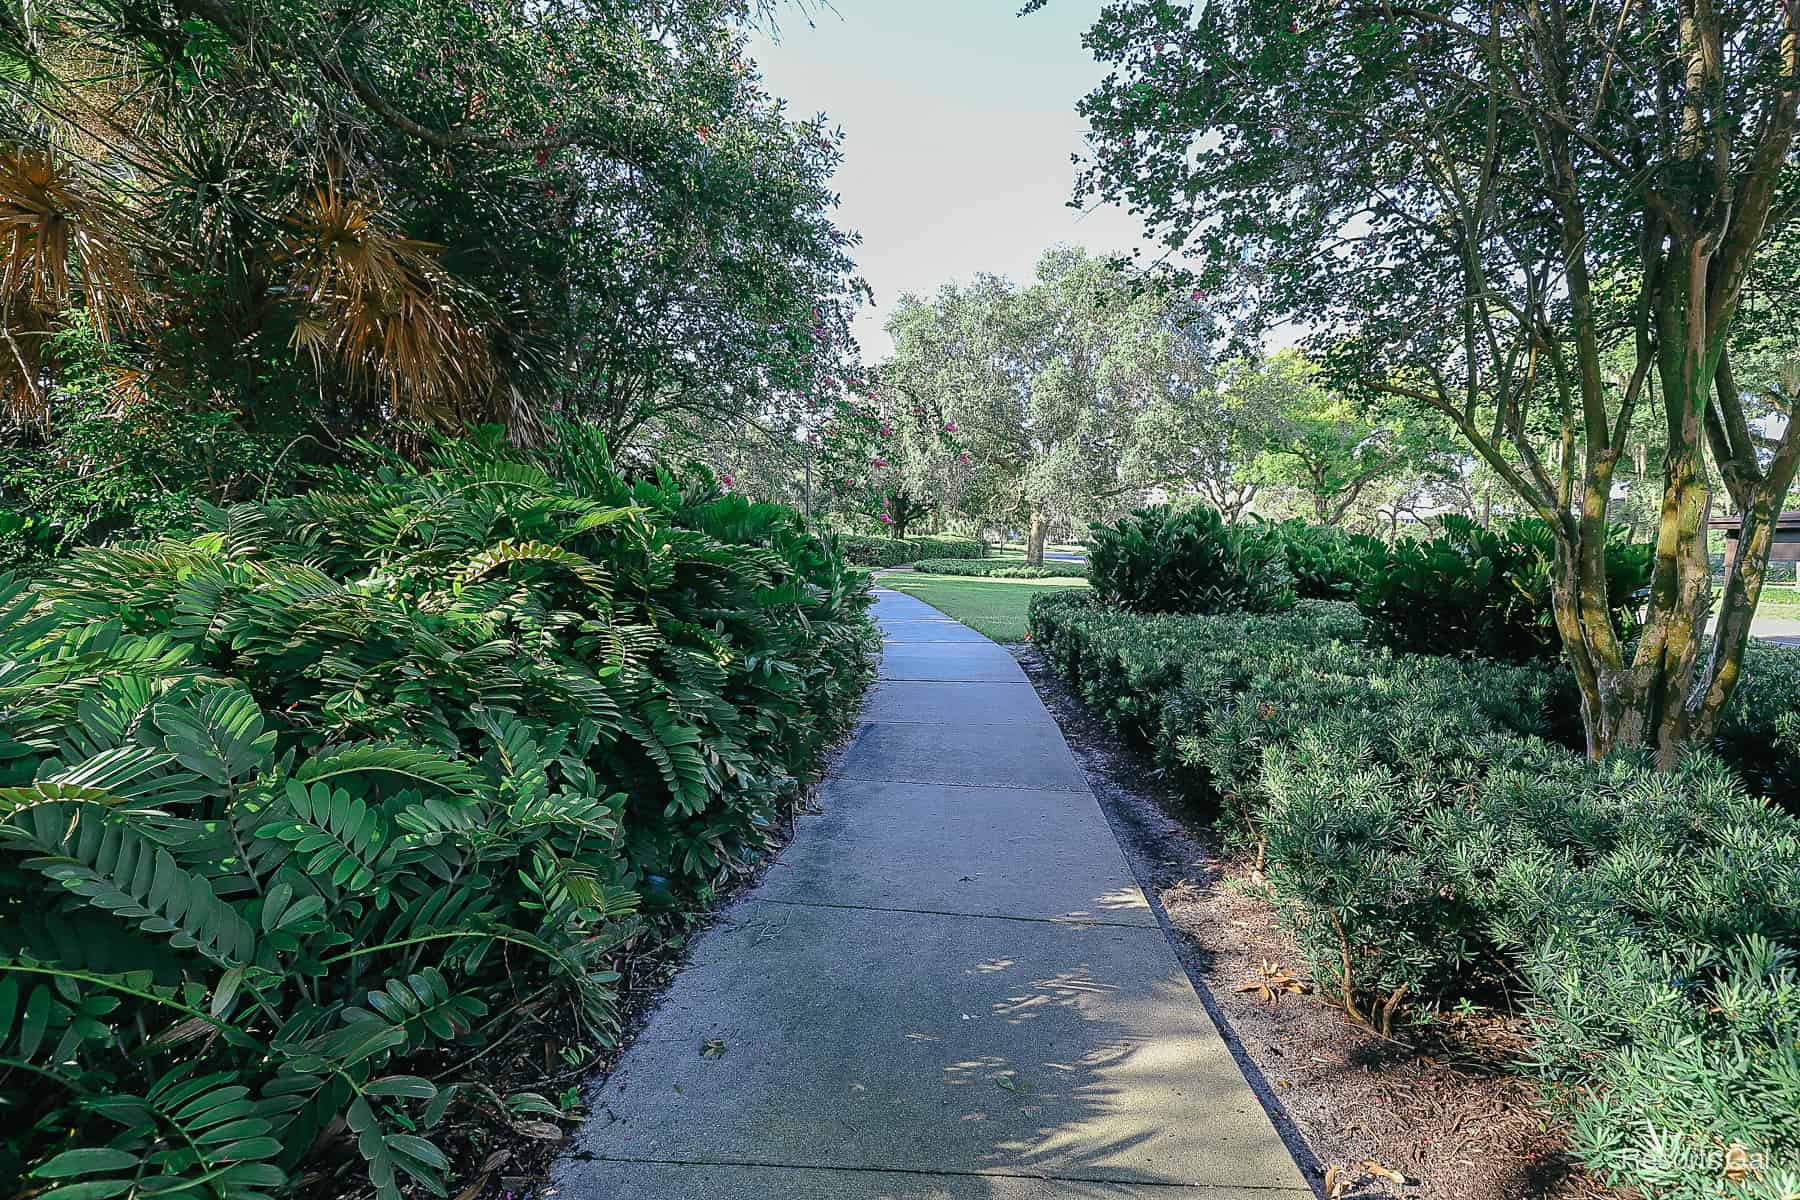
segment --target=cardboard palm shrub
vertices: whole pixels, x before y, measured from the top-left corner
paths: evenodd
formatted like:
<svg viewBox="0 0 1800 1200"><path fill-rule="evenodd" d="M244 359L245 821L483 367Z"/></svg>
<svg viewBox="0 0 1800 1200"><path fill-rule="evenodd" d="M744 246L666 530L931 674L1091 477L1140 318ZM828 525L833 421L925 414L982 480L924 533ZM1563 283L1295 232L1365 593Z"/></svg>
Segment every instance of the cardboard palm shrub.
<svg viewBox="0 0 1800 1200"><path fill-rule="evenodd" d="M1564 650L1552 613L1551 592L1554 545L1549 527L1537 519L1515 519L1498 528L1487 528L1453 513L1442 518L1443 532L1430 540L1402 539L1365 558L1355 599L1373 625L1376 636L1399 650L1432 654L1466 653L1506 661L1558 658ZM1617 529L1605 552L1612 620L1622 640L1633 634L1653 564L1649 546L1628 543Z"/></svg>
<svg viewBox="0 0 1800 1200"><path fill-rule="evenodd" d="M378 1194L392 1198L407 1179L441 1195L449 1162L433 1131L445 1120L500 1119L539 1129L556 1108L532 1093L504 1097L466 1063L507 1035L565 1028L589 1047L613 1037L619 948L645 932L639 906L688 902L748 864L854 707L876 648L865 585L790 513L665 475L624 480L596 441L568 432L549 452L523 456L490 437L432 448L423 467L384 457L303 497L212 513L212 531L187 539L75 553L32 583L0 579L0 1104L0 1170L64 1200L136 1195L247 1200L284 1193L317 1156L359 1155Z"/></svg>
<svg viewBox="0 0 1800 1200"><path fill-rule="evenodd" d="M1095 523L1089 555L1089 579L1101 601L1138 613L1205 613L1231 611L1276 612L1291 607L1295 598L1283 543L1277 530L1260 524L1230 525L1214 510L1203 506L1177 511L1166 505L1137 510L1115 524Z"/></svg>
<svg viewBox="0 0 1800 1200"><path fill-rule="evenodd" d="M1282 541L1289 570L1293 577L1296 594L1303 599L1354 600L1362 587L1369 572L1383 564L1388 554L1387 544L1378 538L1348 532L1335 526L1313 525L1295 518L1274 526Z"/></svg>

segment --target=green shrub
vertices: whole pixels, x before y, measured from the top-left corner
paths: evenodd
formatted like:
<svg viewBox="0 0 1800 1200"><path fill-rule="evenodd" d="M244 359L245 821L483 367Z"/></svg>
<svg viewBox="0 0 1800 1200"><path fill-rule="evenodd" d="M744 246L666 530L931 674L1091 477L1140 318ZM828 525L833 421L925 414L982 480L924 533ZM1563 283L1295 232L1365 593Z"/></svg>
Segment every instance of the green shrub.
<svg viewBox="0 0 1800 1200"><path fill-rule="evenodd" d="M1625 755L1597 764L1543 738L1556 675L1552 667L1408 656L1357 644L1354 625L1327 617L1142 617L1105 610L1071 597L1040 597L1032 603L1033 641L1113 721L1152 744L1160 764L1195 794L1217 798L1232 836L1260 855L1278 908L1298 936L1321 990L1373 1025L1386 1025L1407 1002L1515 996L1537 1035L1528 1069L1546 1083L1546 1100L1568 1117L1575 1153L1610 1182L1672 1197L1788 1196L1800 1177L1800 977L1800 822L1754 798L1718 759L1697 753L1672 774ZM1723 1180L1722 1153L1735 1143L1766 1169L1742 1191Z"/></svg>
<svg viewBox="0 0 1800 1200"><path fill-rule="evenodd" d="M913 564L913 570L925 573L943 575L1023 579L1072 578L1086 578L1087 566L1082 563L1047 561L1040 567L1028 566L1017 560L999 559L921 559Z"/></svg>
<svg viewBox="0 0 1800 1200"><path fill-rule="evenodd" d="M1295 597L1281 537L1274 528L1261 524L1227 525L1217 511L1202 506L1176 511L1166 505L1137 510L1114 525L1093 524L1088 575L1098 596L1105 603L1139 613L1277 612L1292 606Z"/></svg>
<svg viewBox="0 0 1800 1200"><path fill-rule="evenodd" d="M0 1175L24 1173L63 1196L160 1195L245 1200L282 1193L315 1164L359 1151L379 1196L394 1197L407 1176L441 1195L448 1162L430 1131L455 1106L528 1124L556 1110L540 1096L496 1096L475 1059L512 1033L603 1046L616 1030L614 990L622 944L646 933L639 907L686 904L760 856L774 821L853 712L876 648L866 584L789 512L661 475L632 484L613 472L602 445L570 432L556 449L528 458L498 440L437 445L424 469L390 459L301 498L210 513L212 530L195 537L74 553L31 584L0 582L0 1108Z"/></svg>
<svg viewBox="0 0 1800 1200"><path fill-rule="evenodd" d="M883 568L911 563L918 559L982 559L986 552L986 544L977 538L919 537L900 539L841 534L836 539L839 550L849 562L859 565Z"/></svg>
<svg viewBox="0 0 1800 1200"><path fill-rule="evenodd" d="M1303 520L1294 519L1273 526L1280 536L1297 595L1304 599L1355 600L1372 565L1384 564L1388 552L1387 544L1378 538L1348 532L1333 526L1312 525Z"/></svg>
<svg viewBox="0 0 1800 1200"><path fill-rule="evenodd" d="M1365 559L1357 599L1381 641L1403 651L1432 654L1472 654L1504 661L1560 658L1563 650L1551 609L1552 532L1540 519L1516 519L1492 530L1457 515L1446 515L1441 536L1428 540L1404 539ZM1651 569L1650 547L1622 541L1622 533L1608 546L1607 567L1613 620L1622 639L1632 635Z"/></svg>
<svg viewBox="0 0 1800 1200"><path fill-rule="evenodd" d="M972 560L985 558L988 546L979 538L967 538L940 536L920 536L907 539L918 557L933 559L953 559Z"/></svg>
<svg viewBox="0 0 1800 1200"><path fill-rule="evenodd" d="M1752 788L1800 815L1800 649L1772 644L1752 637L1746 649L1740 680L1729 705L1722 715L1714 745L1719 754L1738 768Z"/></svg>

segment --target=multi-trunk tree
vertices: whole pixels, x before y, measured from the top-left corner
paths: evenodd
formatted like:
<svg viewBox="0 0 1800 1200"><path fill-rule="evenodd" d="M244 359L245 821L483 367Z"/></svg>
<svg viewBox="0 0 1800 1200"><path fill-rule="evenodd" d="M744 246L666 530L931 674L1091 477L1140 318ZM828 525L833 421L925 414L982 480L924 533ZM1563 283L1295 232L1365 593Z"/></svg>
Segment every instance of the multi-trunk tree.
<svg viewBox="0 0 1800 1200"><path fill-rule="evenodd" d="M1556 534L1554 615L1581 693L1590 752L1649 745L1668 763L1685 743L1708 736L1733 691L1768 560L1773 522L1800 460L1800 433L1790 421L1800 379L1778 362L1750 379L1746 358L1800 283L1791 252L1800 197L1800 0L1503 0L1481 4L1296 3L1291 0L1225 0L1196 7L1155 0L1109 4L1087 41L1115 70L1081 106L1093 126L1084 189L1144 211L1160 239L1188 250L1199 286L1239 294L1258 312L1309 322L1338 382L1412 400L1444 417ZM1625 645L1612 627L1604 557L1615 489L1638 411L1654 404L1664 436L1653 577L1641 638ZM1742 524L1742 544L1717 599L1717 635L1705 641L1713 597L1706 548L1710 459Z"/></svg>

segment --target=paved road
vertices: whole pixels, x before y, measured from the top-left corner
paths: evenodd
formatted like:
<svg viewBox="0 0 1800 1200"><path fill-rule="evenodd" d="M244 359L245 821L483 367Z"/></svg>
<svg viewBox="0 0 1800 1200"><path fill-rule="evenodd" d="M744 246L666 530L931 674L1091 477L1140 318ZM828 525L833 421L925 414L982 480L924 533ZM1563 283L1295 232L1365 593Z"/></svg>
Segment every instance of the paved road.
<svg viewBox="0 0 1800 1200"><path fill-rule="evenodd" d="M888 644L861 729L822 791L823 815L807 818L762 884L709 931L612 1077L588 1097L593 1115L555 1175L561 1199L704 1200L1175 1200L1300 1200L1312 1193L1186 980L1060 732L1009 653L919 601L884 589L876 609Z"/></svg>

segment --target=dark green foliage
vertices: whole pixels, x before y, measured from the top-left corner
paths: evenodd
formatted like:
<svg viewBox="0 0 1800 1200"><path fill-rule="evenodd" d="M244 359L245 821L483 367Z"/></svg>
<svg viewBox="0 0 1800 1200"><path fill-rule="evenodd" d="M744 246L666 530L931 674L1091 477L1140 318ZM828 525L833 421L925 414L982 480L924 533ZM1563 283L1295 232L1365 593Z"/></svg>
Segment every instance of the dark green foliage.
<svg viewBox="0 0 1800 1200"><path fill-rule="evenodd" d="M977 538L917 537L905 539L872 537L843 534L837 537L838 547L848 561L860 565L882 568L911 563L920 558L948 559L982 559L986 553L986 544Z"/></svg>
<svg viewBox="0 0 1800 1200"><path fill-rule="evenodd" d="M1201 505L1178 512L1166 505L1137 510L1115 524L1094 523L1089 558L1089 578L1102 602L1140 613L1277 612L1292 606L1295 596L1282 539L1275 529L1261 524L1228 525L1216 510Z"/></svg>
<svg viewBox="0 0 1800 1200"><path fill-rule="evenodd" d="M914 570L925 573L943 575L1024 579L1069 578L1086 578L1088 568L1082 563L1048 560L1040 567L1034 567L1013 559L989 559L985 560L945 558L941 559L921 559L913 564Z"/></svg>
<svg viewBox="0 0 1800 1200"><path fill-rule="evenodd" d="M1403 651L1436 654L1467 653L1505 661L1559 658L1564 650L1552 613L1551 593L1554 544L1550 528L1538 519L1515 519L1498 528L1486 528L1462 516L1446 515L1441 535L1429 540L1401 539L1381 554L1366 557L1357 602L1370 619L1377 638ZM1608 596L1613 600L1612 620L1622 638L1633 632L1651 573L1651 547L1626 542L1617 530L1607 549Z"/></svg>
<svg viewBox="0 0 1800 1200"><path fill-rule="evenodd" d="M1407 656L1355 644L1357 621L1319 609L1284 616L1144 617L1112 612L1065 594L1033 600L1033 642L1114 722L1151 742L1160 763L1195 794L1218 801L1232 835L1261 855L1275 900L1304 947L1321 990L1370 1023L1385 1024L1408 1001L1516 998L1538 1034L1529 1070L1548 1083L1546 1098L1569 1118L1576 1154L1605 1178L1658 1195L1783 1197L1800 1176L1800 974L1800 823L1750 796L1728 767L1700 753L1669 774L1632 755L1594 762L1543 738L1555 673L1547 667ZM1741 1191L1722 1180L1721 1151L1735 1142L1766 1165L1765 1174Z"/></svg>
<svg viewBox="0 0 1800 1200"><path fill-rule="evenodd" d="M1800 649L1776 645L1753 638L1746 649L1742 678L1721 718L1714 745L1718 753L1737 768L1751 787L1800 816Z"/></svg>
<svg viewBox="0 0 1800 1200"><path fill-rule="evenodd" d="M1387 544L1378 538L1348 532L1336 526L1312 525L1298 518L1274 526L1282 540L1289 569L1293 576L1296 594L1303 599L1354 600L1372 566L1382 564L1388 553Z"/></svg>
<svg viewBox="0 0 1800 1200"><path fill-rule="evenodd" d="M54 438L12 425L0 413L0 570L44 561L84 546L191 532L198 527L204 501L237 501L290 491L303 455L281 453L299 430L283 423L252 435L227 414L206 410L192 411L161 394L135 387L117 346L100 342L87 325L72 325L49 340L60 370Z"/></svg>
<svg viewBox="0 0 1800 1200"><path fill-rule="evenodd" d="M0 1157L64 1200L134 1194L247 1200L282 1193L314 1157L360 1152L379 1196L394 1197L405 1178L441 1195L449 1165L433 1127L554 1110L533 1094L500 1098L468 1063L499 1039L578 1029L581 1043L604 1046L615 1031L614 981L623 943L647 932L635 910L688 903L760 855L773 824L853 712L876 648L865 584L788 511L661 475L631 483L614 472L599 441L567 431L551 450L527 457L491 434L430 447L423 469L383 456L304 497L210 512L200 536L75 553L31 584L0 583Z"/></svg>

